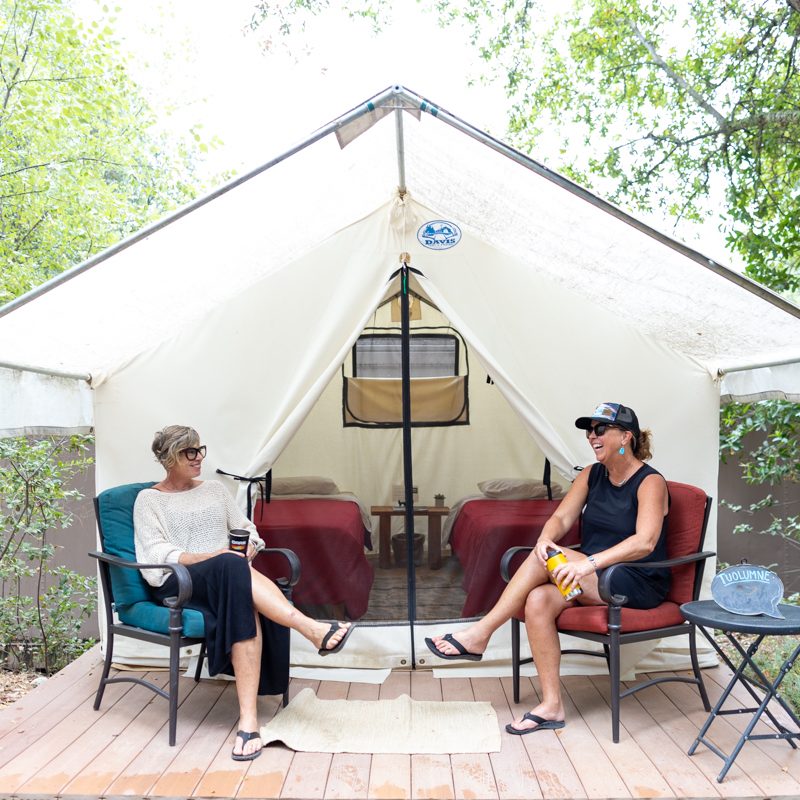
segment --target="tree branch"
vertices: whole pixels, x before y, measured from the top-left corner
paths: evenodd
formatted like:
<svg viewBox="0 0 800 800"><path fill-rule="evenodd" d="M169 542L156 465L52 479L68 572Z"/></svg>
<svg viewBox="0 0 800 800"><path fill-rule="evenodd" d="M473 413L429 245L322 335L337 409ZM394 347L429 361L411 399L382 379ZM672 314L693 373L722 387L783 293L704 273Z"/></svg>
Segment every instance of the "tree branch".
<svg viewBox="0 0 800 800"><path fill-rule="evenodd" d="M655 64L668 75L671 81L684 91L705 111L716 119L721 128L727 124L725 117L712 106L694 89L688 83L683 77L677 74L657 52L652 44L647 40L633 21L626 19L626 23L640 43L644 46Z"/></svg>

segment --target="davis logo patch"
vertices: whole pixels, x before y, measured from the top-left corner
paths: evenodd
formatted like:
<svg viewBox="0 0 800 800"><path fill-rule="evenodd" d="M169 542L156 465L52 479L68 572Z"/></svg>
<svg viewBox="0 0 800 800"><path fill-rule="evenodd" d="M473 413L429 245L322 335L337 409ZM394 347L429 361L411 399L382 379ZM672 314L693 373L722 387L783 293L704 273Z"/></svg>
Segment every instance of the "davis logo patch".
<svg viewBox="0 0 800 800"><path fill-rule="evenodd" d="M455 223L443 220L434 220L425 223L419 229L417 233L417 239L424 247L435 250L444 250L453 247L459 243L461 239L461 230Z"/></svg>

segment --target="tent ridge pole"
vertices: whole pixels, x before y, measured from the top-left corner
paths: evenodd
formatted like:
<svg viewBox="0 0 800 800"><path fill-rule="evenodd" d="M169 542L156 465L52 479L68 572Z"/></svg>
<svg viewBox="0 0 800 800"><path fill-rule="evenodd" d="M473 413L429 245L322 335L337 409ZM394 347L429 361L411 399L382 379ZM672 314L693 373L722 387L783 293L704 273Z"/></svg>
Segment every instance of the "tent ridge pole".
<svg viewBox="0 0 800 800"><path fill-rule="evenodd" d="M726 367L721 365L717 370L717 374L720 378L725 375L737 372L749 371L759 369L768 368L800 363L800 356L796 356L783 359L743 365L738 365Z"/></svg>
<svg viewBox="0 0 800 800"><path fill-rule="evenodd" d="M390 87L319 129L313 134L283 153L246 173L223 184L204 196L193 201L174 212L152 223L83 262L63 271L49 280L0 307L0 318L55 288L99 264L230 191L280 163L346 125L396 97L398 93L397 87Z"/></svg>
<svg viewBox="0 0 800 800"><path fill-rule="evenodd" d="M89 373L74 373L41 367L37 367L9 362L4 362L0 361L0 369L6 369L14 371L34 373L52 377L70 379L84 381L90 384L92 377Z"/></svg>

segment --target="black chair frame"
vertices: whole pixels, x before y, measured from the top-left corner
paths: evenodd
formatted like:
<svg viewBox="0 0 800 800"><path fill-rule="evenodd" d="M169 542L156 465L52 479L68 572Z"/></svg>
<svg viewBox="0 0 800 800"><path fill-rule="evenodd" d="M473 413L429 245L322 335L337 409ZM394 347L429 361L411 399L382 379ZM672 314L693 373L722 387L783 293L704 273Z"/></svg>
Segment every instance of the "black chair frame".
<svg viewBox="0 0 800 800"><path fill-rule="evenodd" d="M619 742L620 700L648 687L665 682L683 682L697 685L705 710L710 711L711 707L699 666L696 643L696 626L688 621L669 626L626 633L621 630L621 612L627 601L627 597L609 592L614 570L623 566L635 569L646 568L671 568L697 562L693 585L693 598L699 596L706 559L717 554L711 551L700 551L691 555L644 564L625 562L612 565L601 574L598 583L598 592L608 607L608 633L604 634L588 631L564 630L563 634L603 644L603 651L576 649L563 649L561 654L577 654L605 658L609 672L611 693L612 735L614 744ZM620 692L620 647L625 644L671 637L688 634L693 676L661 676L640 683ZM514 703L520 703L520 666L535 661L532 657L520 659L521 636L519 619L511 617L512 648L512 682ZM533 546L509 548L501 559L501 575L506 583L511 579L511 561L519 552L532 552ZM702 547L711 504L710 496L706 502L699 547ZM581 549L575 545L570 545L570 549Z"/></svg>
<svg viewBox="0 0 800 800"><path fill-rule="evenodd" d="M169 705L169 745L174 746L176 741L178 689L180 670L180 650L188 646L201 645L194 677L195 683L199 681L205 656L205 639L183 636L182 611L191 598L192 590L191 576L185 566L180 564L146 564L129 561L101 551L90 551L89 555L98 560L105 615L105 654L104 665L94 702L94 711L99 709L106 686L113 683L129 682L144 686L167 700ZM110 570L111 565L127 569L140 569L155 568L171 570L175 574L178 584L178 595L163 600L169 611L169 634L156 632L114 621L114 598ZM113 659L114 635L124 636L169 647L169 690L164 689L144 679L130 676L109 677ZM291 550L283 548L267 548L261 552L281 554L289 564L290 574L288 578L280 578L276 582L286 597L291 600L292 589L299 580L301 567L297 555ZM102 548L104 539L97 497L94 502ZM284 692L282 702L285 707L288 702L288 692Z"/></svg>

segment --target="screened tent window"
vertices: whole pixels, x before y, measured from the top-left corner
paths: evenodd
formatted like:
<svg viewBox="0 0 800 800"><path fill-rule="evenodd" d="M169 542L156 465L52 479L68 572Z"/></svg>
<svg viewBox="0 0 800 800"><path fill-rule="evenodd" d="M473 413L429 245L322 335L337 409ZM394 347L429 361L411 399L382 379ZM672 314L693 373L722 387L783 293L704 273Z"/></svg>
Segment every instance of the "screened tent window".
<svg viewBox="0 0 800 800"><path fill-rule="evenodd" d="M410 378L454 376L458 374L458 338L448 334L415 334L410 339ZM353 375L362 378L401 378L401 337L397 335L381 335L371 334L361 336L354 345L353 358Z"/></svg>
<svg viewBox="0 0 800 800"><path fill-rule="evenodd" d="M409 342L411 393L411 426L435 426L468 425L469 421L467 349L459 350L463 341L457 334L449 333L412 333ZM398 333L363 333L352 347L352 377L343 376L343 426L390 428L400 427L402 423L402 339ZM465 360L467 374L459 375L460 357Z"/></svg>

